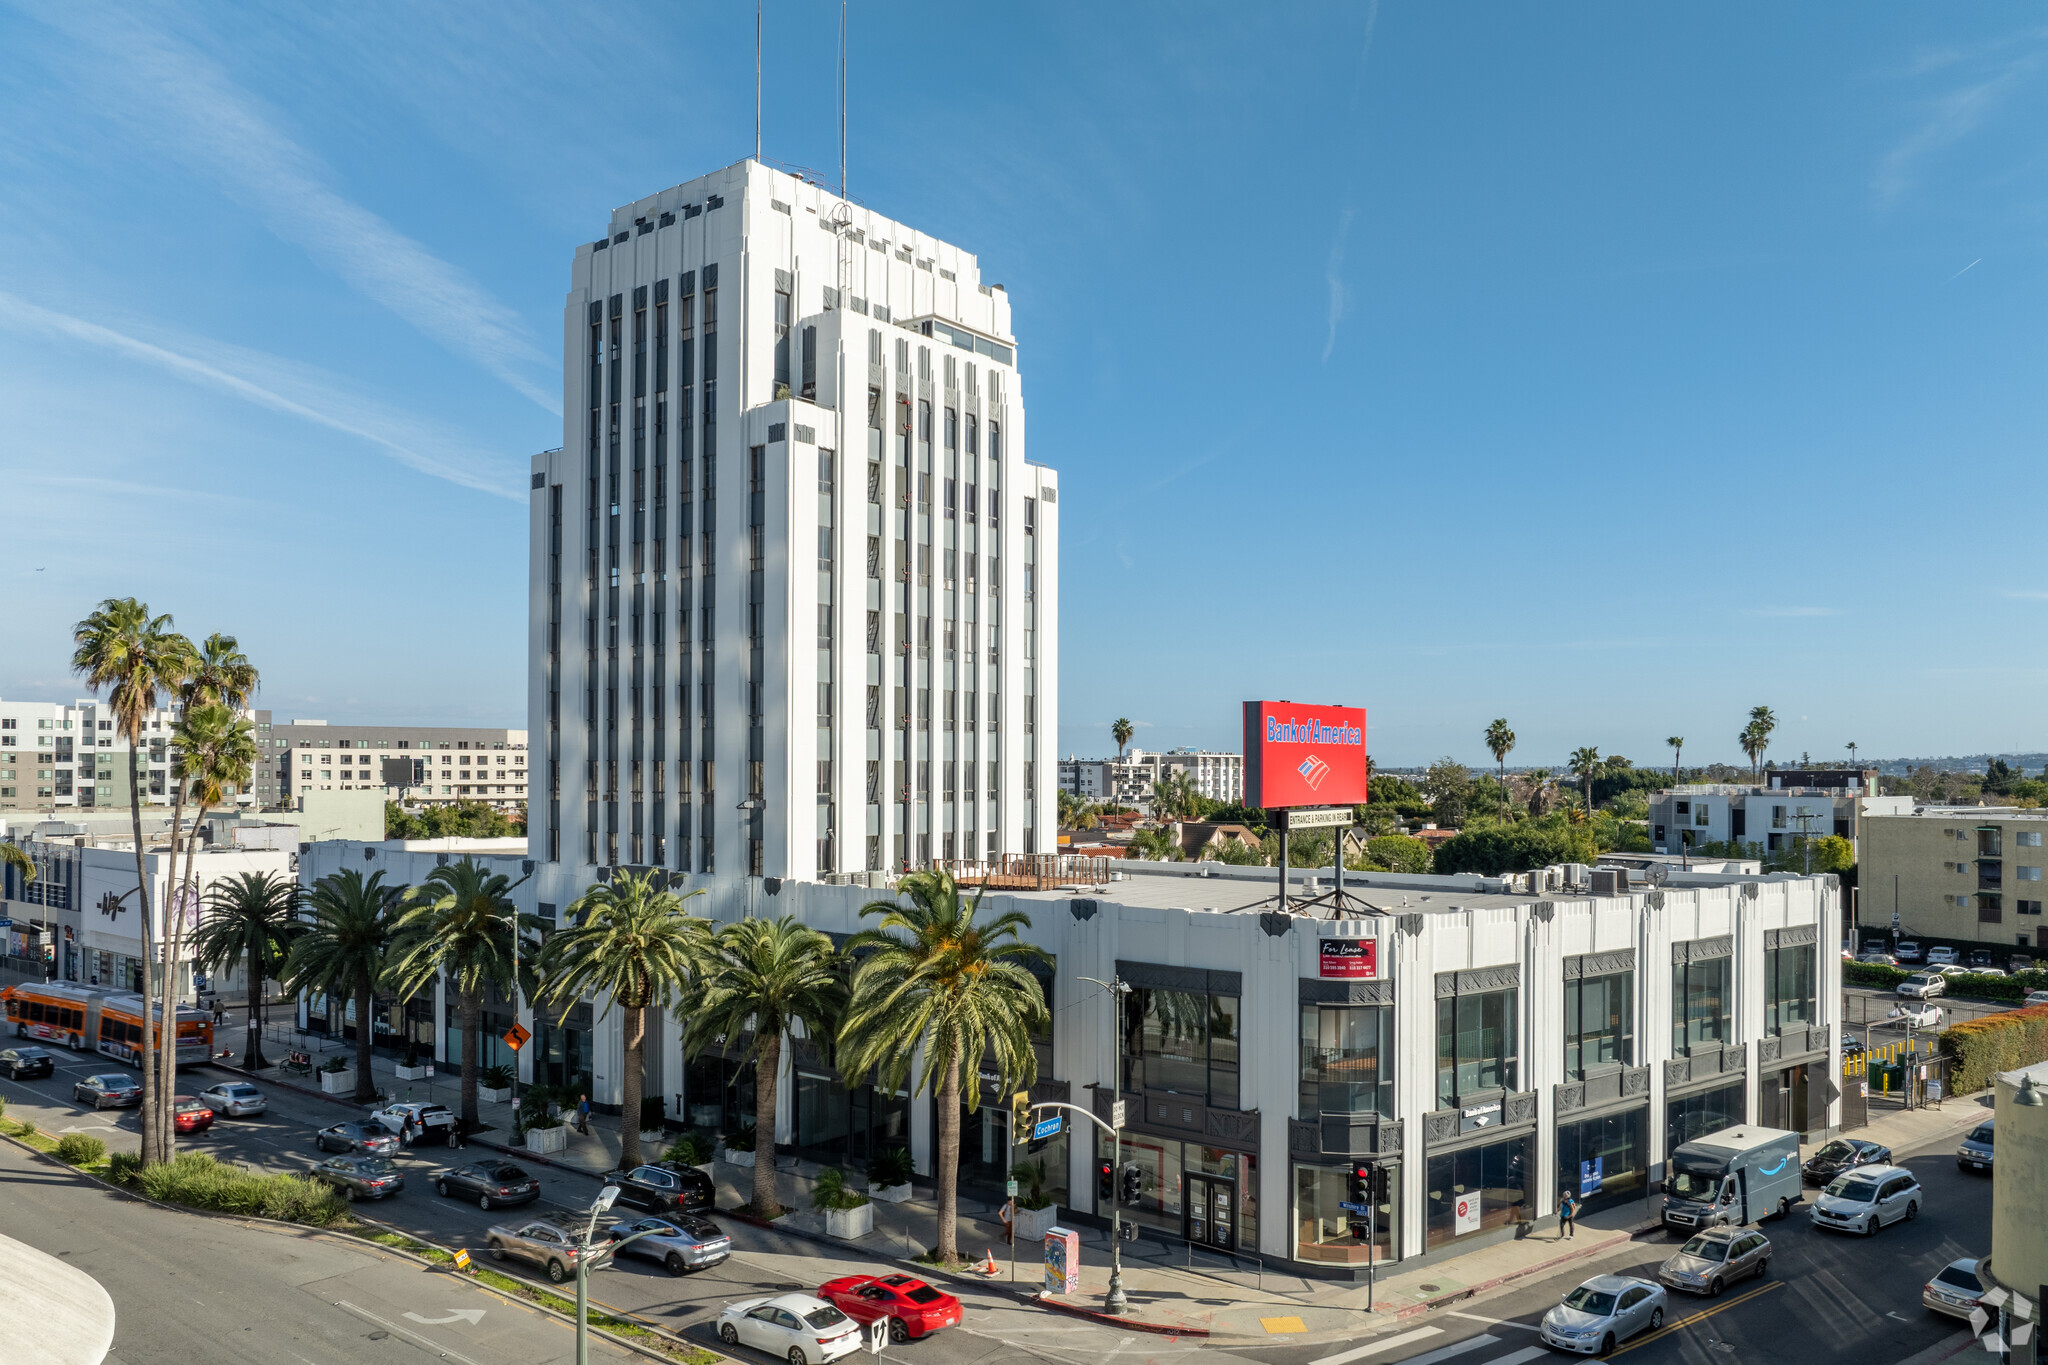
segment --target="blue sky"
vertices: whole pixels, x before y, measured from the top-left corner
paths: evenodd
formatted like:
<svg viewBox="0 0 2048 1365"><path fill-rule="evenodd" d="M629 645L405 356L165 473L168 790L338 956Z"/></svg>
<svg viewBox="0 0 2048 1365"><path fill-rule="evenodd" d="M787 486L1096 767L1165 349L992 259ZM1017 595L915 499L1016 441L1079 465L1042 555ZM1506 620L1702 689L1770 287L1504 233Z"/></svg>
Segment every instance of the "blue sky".
<svg viewBox="0 0 2048 1365"><path fill-rule="evenodd" d="M853 7L851 191L873 207L972 249L1015 302L1033 458L1063 471L1062 751L1103 752L1113 717L1136 720L1139 744L1234 746L1238 700L1260 696L1366 704L1382 763L1483 757L1480 730L1500 714L1521 736L1514 760L1554 764L1580 743L1656 761L1675 732L1697 759L1729 758L1749 706L1776 708L1780 759L2048 748L2048 574L2035 543L2042 505L2048 23L2026 8L1384 4ZM266 675L262 701L285 716L523 724L527 455L558 443L560 306L571 254L615 205L742 157L752 145L749 5L18 5L0 1L0 632L0 696L69 697L67 627L102 596L139 594L191 632L235 632ZM832 168L835 4L769 4L766 155Z"/></svg>

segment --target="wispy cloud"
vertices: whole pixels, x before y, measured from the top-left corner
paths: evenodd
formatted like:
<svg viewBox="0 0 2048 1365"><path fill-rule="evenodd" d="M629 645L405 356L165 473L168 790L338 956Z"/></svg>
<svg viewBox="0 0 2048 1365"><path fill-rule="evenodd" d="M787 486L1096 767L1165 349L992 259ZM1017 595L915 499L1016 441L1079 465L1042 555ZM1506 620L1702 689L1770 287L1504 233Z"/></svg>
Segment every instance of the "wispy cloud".
<svg viewBox="0 0 2048 1365"><path fill-rule="evenodd" d="M2009 590L2002 595L2008 599L2021 600L2048 600L2048 590Z"/></svg>
<svg viewBox="0 0 2048 1365"><path fill-rule="evenodd" d="M1769 618L1806 618L1835 616L1841 614L1839 609L1830 607L1789 605L1746 609L1741 614L1747 616Z"/></svg>
<svg viewBox="0 0 2048 1365"><path fill-rule="evenodd" d="M106 350L190 382L367 441L415 470L460 485L519 502L524 496L488 457L465 450L420 424L342 392L310 370L247 351L201 342L173 348L40 306L0 290L0 327L44 338L59 338ZM211 352L202 359L192 351Z"/></svg>
<svg viewBox="0 0 2048 1365"><path fill-rule="evenodd" d="M76 4L29 10L95 51L80 79L97 88L105 106L127 122L139 138L206 171L238 202L260 214L272 233L301 247L320 265L439 344L470 359L548 411L560 413L560 397L543 379L553 364L533 342L519 317L470 277L333 188L331 169L281 131L282 120L195 48L124 14Z"/></svg>
<svg viewBox="0 0 2048 1365"><path fill-rule="evenodd" d="M1944 282L1951 282L1965 273L1974 268L1975 265L1981 263L1981 257L1974 260L1951 276Z"/></svg>
<svg viewBox="0 0 2048 1365"><path fill-rule="evenodd" d="M1347 307L1348 293L1342 272L1346 239L1356 212L1348 205L1341 211L1326 263L1325 279L1328 292L1326 328L1326 338L1321 357L1324 364L1329 361L1336 345L1338 329Z"/></svg>
<svg viewBox="0 0 2048 1365"><path fill-rule="evenodd" d="M2040 54L2031 50L2015 56L2002 49L1993 63L1982 63L1969 54L1943 52L1940 60L1914 67L1910 75L1944 71L1959 64L1975 67L1967 82L1920 103L1917 124L1881 158L1871 184L1880 207L1891 207L1913 189L1926 162L1972 134L1998 105L2039 68Z"/></svg>

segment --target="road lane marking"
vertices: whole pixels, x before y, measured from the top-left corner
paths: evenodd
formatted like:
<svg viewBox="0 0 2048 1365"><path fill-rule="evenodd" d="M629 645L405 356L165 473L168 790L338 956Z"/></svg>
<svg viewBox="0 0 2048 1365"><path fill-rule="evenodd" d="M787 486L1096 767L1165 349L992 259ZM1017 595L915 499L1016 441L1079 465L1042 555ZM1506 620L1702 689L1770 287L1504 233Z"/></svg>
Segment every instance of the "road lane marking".
<svg viewBox="0 0 2048 1365"><path fill-rule="evenodd" d="M429 1338L387 1321L368 1311L346 1301L336 1301L337 1305L384 1328L419 1342L441 1355L460 1361L465 1365L479 1365L479 1363Z"/></svg>
<svg viewBox="0 0 2048 1365"><path fill-rule="evenodd" d="M1688 1327L1765 1294L1784 1287L1784 1281L1772 1281L1712 1307L1669 1322L1661 1329L1638 1337L1626 1344L1617 1347L1612 1355L1620 1355L1656 1340L1660 1340L1682 1328Z"/></svg>
<svg viewBox="0 0 2048 1365"><path fill-rule="evenodd" d="M458 1309L451 1309L448 1316L437 1318L428 1318L410 1311L403 1314L406 1318L422 1325L446 1325L465 1320L472 1326L478 1325L486 1310L478 1309Z"/></svg>
<svg viewBox="0 0 2048 1365"><path fill-rule="evenodd" d="M1542 1346L1533 1346L1486 1363L1486 1365L1525 1365L1529 1362L1553 1355L1549 1348Z"/></svg>
<svg viewBox="0 0 2048 1365"><path fill-rule="evenodd" d="M1490 1318L1479 1314L1464 1312L1452 1312L1447 1315L1477 1322L1496 1327L1503 1327L1535 1332L1540 1331L1540 1327L1533 1325L1514 1321Z"/></svg>
<svg viewBox="0 0 2048 1365"><path fill-rule="evenodd" d="M1482 1334L1403 1361L1399 1365L1433 1365L1481 1347L1497 1344L1500 1339L1489 1334Z"/></svg>
<svg viewBox="0 0 2048 1365"><path fill-rule="evenodd" d="M1309 1365L1344 1365L1367 1356L1424 1340L1443 1334L1443 1328L1425 1326L1378 1341L1373 1342L1312 1361Z"/></svg>

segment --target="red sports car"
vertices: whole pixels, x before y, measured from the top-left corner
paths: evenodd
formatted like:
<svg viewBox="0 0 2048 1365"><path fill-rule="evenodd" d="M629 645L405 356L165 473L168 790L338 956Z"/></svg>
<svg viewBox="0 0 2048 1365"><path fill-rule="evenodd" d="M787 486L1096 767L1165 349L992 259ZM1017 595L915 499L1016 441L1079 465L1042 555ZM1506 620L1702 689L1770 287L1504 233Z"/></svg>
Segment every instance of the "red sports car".
<svg viewBox="0 0 2048 1365"><path fill-rule="evenodd" d="M887 1319L890 1339L898 1344L961 1323L962 1311L959 1299L904 1273L884 1276L854 1275L831 1280L820 1287L819 1296L865 1326L880 1319Z"/></svg>
<svg viewBox="0 0 2048 1365"><path fill-rule="evenodd" d="M212 1127L216 1117L213 1110L203 1102L189 1096L179 1096L174 1099L172 1115L176 1132L182 1136L199 1132Z"/></svg>

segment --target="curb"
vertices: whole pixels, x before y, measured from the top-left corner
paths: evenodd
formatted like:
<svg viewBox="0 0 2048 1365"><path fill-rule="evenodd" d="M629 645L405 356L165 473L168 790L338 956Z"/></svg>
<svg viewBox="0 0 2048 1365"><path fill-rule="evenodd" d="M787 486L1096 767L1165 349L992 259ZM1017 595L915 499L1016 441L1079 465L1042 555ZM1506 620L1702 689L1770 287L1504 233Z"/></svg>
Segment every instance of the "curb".
<svg viewBox="0 0 2048 1365"><path fill-rule="evenodd" d="M406 1259L435 1273L461 1273L408 1251L332 1229L270 1219L257 1215L237 1215L165 1203L70 1165L10 1134L0 1134L1 1139L62 1172L96 1185L113 1195L171 1213L237 1223L299 1235L343 1239L348 1245ZM682 1337L657 1324L642 1321L628 1310L602 1306L607 1314L632 1318L638 1326L686 1350L701 1352L721 1360L731 1360L719 1352ZM538 1311L574 1328L575 1318L534 1300L511 1295L477 1279L465 1277L474 1288L493 1295L508 1304ZM606 1342L647 1358L674 1365L675 1356L659 1352L591 1325L586 1330ZM452 1250L390 1225L352 1213L359 1223L453 1254ZM495 1267L492 1271L536 1290L560 1297L557 1286L543 1286Z"/></svg>

